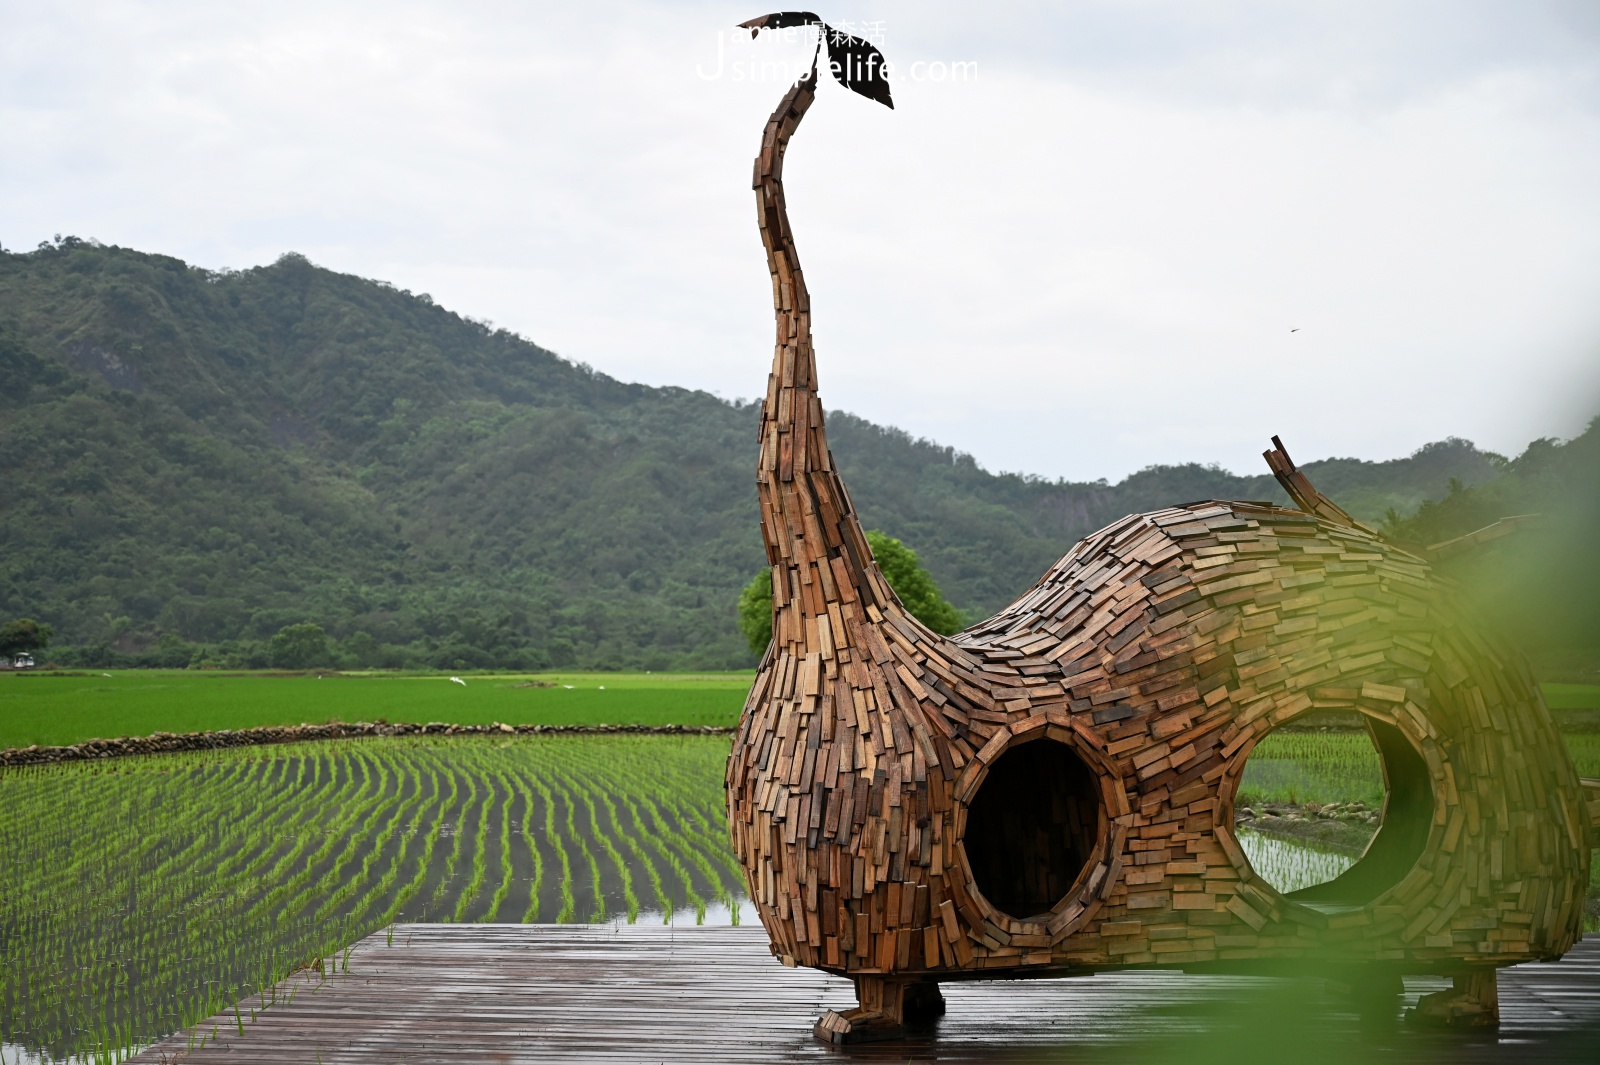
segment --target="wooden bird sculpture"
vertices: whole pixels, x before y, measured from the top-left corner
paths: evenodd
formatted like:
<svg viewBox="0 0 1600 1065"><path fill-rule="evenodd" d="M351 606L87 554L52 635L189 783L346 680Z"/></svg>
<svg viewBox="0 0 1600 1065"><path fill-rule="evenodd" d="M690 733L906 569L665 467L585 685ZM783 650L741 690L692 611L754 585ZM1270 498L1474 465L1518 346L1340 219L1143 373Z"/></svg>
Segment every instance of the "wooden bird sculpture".
<svg viewBox="0 0 1600 1065"><path fill-rule="evenodd" d="M725 775L730 829L752 901L779 960L852 978L859 1004L820 1018L814 1032L830 1043L893 1037L944 1010L940 981L1059 974L1129 966L1239 969L1298 960L1395 988L1402 973L1450 974L1454 986L1422 1003L1424 1015L1458 1023L1495 1023L1495 968L1563 954L1579 935L1595 815L1525 661L1469 613L1425 558L1392 545L1316 491L1276 439L1266 457L1298 510L1257 502L1201 501L1128 517L1082 540L1009 608L953 637L938 636L909 615L879 571L827 444L811 332L809 299L784 203L784 151L818 91L816 60L767 121L754 171L758 219L772 280L777 342L759 427L760 524L773 577L773 638L745 705ZM1284 895L1255 873L1234 835L1233 797L1251 749L1269 730L1314 710L1360 714L1383 761L1387 793L1381 828L1359 861L1334 881ZM878 50L799 12L747 22L750 29L817 24L834 73L846 87L890 105Z"/></svg>

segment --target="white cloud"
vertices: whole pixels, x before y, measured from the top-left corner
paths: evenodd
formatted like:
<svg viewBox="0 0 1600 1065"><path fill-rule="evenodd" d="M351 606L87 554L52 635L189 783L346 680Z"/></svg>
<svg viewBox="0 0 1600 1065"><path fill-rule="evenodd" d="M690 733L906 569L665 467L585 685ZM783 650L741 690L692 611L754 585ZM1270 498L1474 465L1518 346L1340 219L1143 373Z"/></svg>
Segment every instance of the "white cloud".
<svg viewBox="0 0 1600 1065"><path fill-rule="evenodd" d="M893 113L828 85L793 146L787 177L800 248L814 294L825 401L970 451L990 467L1076 477L1116 476L1151 462L1197 459L1253 471L1267 436L1280 431L1297 456L1390 457L1451 433L1509 452L1538 435L1575 433L1600 404L1600 32L1584 4L1235 4L869 5L845 18L884 20L886 53L901 68ZM718 33L761 11L726 4L450 5L78 3L9 11L0 45L0 240L13 249L68 232L220 266L253 266L294 248L328 267L387 279L621 377L749 396L760 393L770 352L769 295L748 193L749 158L780 85L698 77L716 64ZM976 82L913 81L905 71L913 60L976 60ZM727 37L725 58L800 58L802 45Z"/></svg>

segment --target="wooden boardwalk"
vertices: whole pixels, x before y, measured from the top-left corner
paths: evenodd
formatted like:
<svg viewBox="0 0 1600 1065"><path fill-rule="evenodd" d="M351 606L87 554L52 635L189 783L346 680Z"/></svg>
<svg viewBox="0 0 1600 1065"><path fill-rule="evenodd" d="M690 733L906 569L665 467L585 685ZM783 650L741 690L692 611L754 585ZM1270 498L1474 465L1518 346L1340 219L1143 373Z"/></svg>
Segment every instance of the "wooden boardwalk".
<svg viewBox="0 0 1600 1065"><path fill-rule="evenodd" d="M1072 979L944 985L949 1013L930 1030L902 1043L833 1049L813 1041L809 1028L822 1009L853 1004L848 982L810 970L783 968L770 957L761 928L535 925L405 925L360 941L348 957L348 974L301 973L278 987L275 1006L251 998L194 1030L212 1040L202 1049L187 1050L198 1036L182 1032L132 1059L139 1062L336 1063L750 1062L871 1061L1005 1062L1292 1062L1297 1065L1336 1061L1475 1062L1600 1062L1600 941L1584 942L1559 964L1520 966L1501 973L1502 1028L1493 1034L1418 1031L1390 1017L1363 1020L1322 981L1135 971ZM1407 1002L1445 982L1407 979Z"/></svg>

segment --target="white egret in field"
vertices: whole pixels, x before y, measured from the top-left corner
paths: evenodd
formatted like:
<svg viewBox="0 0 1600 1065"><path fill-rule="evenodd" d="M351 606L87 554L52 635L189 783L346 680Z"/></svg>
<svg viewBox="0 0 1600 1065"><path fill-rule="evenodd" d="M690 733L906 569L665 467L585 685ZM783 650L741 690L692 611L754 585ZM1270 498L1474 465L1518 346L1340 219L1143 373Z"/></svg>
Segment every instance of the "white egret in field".
<svg viewBox="0 0 1600 1065"><path fill-rule="evenodd" d="M466 682L462 678L453 676L449 678L452 682L465 686L466 686Z"/></svg>

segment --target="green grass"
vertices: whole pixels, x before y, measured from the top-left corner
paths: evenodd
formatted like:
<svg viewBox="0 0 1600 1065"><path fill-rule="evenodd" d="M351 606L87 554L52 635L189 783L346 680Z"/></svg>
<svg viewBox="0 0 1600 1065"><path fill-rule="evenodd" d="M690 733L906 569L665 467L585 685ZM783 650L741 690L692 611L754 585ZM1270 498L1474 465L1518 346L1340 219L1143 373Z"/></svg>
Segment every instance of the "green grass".
<svg viewBox="0 0 1600 1065"><path fill-rule="evenodd" d="M1375 747L1365 733L1296 733L1276 732L1263 739L1251 753L1238 792L1239 806L1257 802L1322 803L1362 801L1372 806L1381 804L1384 794L1381 767ZM1566 732L1564 739L1580 776L1600 778L1600 734Z"/></svg>
<svg viewBox="0 0 1600 1065"><path fill-rule="evenodd" d="M733 726L754 673L599 673L463 675L464 687L444 675L330 674L320 679L315 675L233 674L178 670L97 672L88 675L0 674L0 749L31 745L69 745L90 739L146 735L156 731L181 732L342 721L445 722L457 724L613 724ZM544 682L554 687L522 686Z"/></svg>
<svg viewBox="0 0 1600 1065"><path fill-rule="evenodd" d="M1381 762L1371 739L1364 733L1302 733L1274 732L1263 739L1250 754L1238 791L1237 806L1266 802L1302 803L1315 802L1324 804L1359 800L1375 807L1383 802L1384 792Z"/></svg>
<svg viewBox="0 0 1600 1065"><path fill-rule="evenodd" d="M1592 684L1567 684L1547 683L1541 685L1548 705L1553 709L1600 709L1600 685Z"/></svg>
<svg viewBox="0 0 1600 1065"><path fill-rule="evenodd" d="M1587 733L1583 734L1564 733L1565 742L1580 776L1591 778L1600 778L1600 734Z"/></svg>
<svg viewBox="0 0 1600 1065"><path fill-rule="evenodd" d="M713 904L736 915L743 881L724 829L722 773L730 741L725 737L579 736L571 737L407 737L193 752L0 771L0 1000L0 1044L19 1045L53 1059L151 1042L273 985L298 965L335 954L348 943L397 921L584 921L674 913L702 921Z"/></svg>
<svg viewBox="0 0 1600 1065"><path fill-rule="evenodd" d="M463 674L464 687L442 674L362 674L294 675L175 670L94 672L87 675L0 674L0 749L31 745L69 745L90 739L330 721L364 721L539 724L733 725L754 675L748 671L691 674L642 673ZM1543 689L1552 708L1600 707L1600 685L1546 684ZM531 682L551 683L556 687L520 687Z"/></svg>

